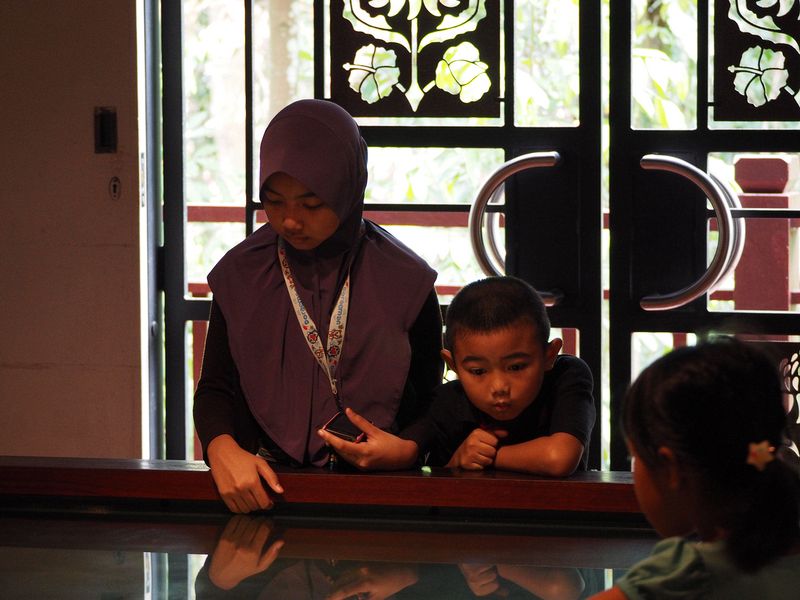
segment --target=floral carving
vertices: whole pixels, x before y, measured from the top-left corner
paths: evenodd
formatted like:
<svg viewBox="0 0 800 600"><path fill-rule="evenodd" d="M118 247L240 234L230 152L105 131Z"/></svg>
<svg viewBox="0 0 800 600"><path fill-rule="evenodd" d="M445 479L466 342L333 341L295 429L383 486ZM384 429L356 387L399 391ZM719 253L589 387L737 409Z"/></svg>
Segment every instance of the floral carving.
<svg viewBox="0 0 800 600"><path fill-rule="evenodd" d="M369 44L358 49L352 61L342 66L349 72L348 79L351 89L359 93L365 102L374 103L388 96L395 87L404 95L413 111L417 110L424 96L435 87L458 96L462 102L476 102L491 88L491 81L487 73L488 65L480 60L479 49L468 42L446 48L434 74L426 75L432 79L420 85L419 55L424 49L435 44L441 44L475 31L479 22L487 16L485 0L367 0L372 12L365 9L361 0L343 0L343 16L355 30L393 47L387 48ZM400 82L401 74L395 50L409 52L411 69L404 84ZM438 22L430 31L420 31L420 17L423 10ZM408 28L401 31L394 24L408 22ZM444 14L439 6L451 10Z"/></svg>
<svg viewBox="0 0 800 600"><path fill-rule="evenodd" d="M733 85L736 91L747 99L748 104L759 107L777 99L783 93L790 94L800 107L800 93L789 85L791 73L786 67L788 61L785 52L800 56L800 42L797 37L800 31L797 25L800 21L800 10L797 16L792 17L789 13L797 8L798 0L755 0L755 5L761 9L758 14L751 8L748 0L730 0L728 16L742 32L756 36L771 46L779 49L767 48L761 45L748 48L742 55L738 65L732 65L727 68L733 75Z"/></svg>
<svg viewBox="0 0 800 600"><path fill-rule="evenodd" d="M487 74L488 64L479 61L479 50L469 42L463 42L457 46L448 48L443 57L437 66L435 84L440 89L454 95L458 95L461 101L467 103L479 100L491 87L491 83Z"/></svg>
<svg viewBox="0 0 800 600"><path fill-rule="evenodd" d="M729 67L729 71L734 73L734 86L737 92L746 97L748 102L754 106L758 107L777 98L786 85L788 78L788 71L784 68L784 55L780 51L776 52L759 47L752 47L742 54L740 65Z"/></svg>
<svg viewBox="0 0 800 600"><path fill-rule="evenodd" d="M790 449L793 453L796 459L800 458L800 450L797 445L800 441L800 353L794 352L788 357L782 359L779 367L783 380L785 404L785 409L787 413L787 435Z"/></svg>
<svg viewBox="0 0 800 600"><path fill-rule="evenodd" d="M398 83L400 70L396 65L396 55L394 51L370 44L361 48L356 54L353 63L344 65L346 69L350 71L348 81L350 86L354 91L359 92L363 100L370 104L374 103L390 94L394 86Z"/></svg>

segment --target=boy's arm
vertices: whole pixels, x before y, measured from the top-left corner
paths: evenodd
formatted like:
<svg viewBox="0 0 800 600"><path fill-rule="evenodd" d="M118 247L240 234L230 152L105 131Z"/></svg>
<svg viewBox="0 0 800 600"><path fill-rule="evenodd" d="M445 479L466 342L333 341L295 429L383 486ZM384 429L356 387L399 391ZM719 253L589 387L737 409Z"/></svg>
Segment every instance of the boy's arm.
<svg viewBox="0 0 800 600"><path fill-rule="evenodd" d="M571 475L579 465L585 447L577 438L570 434L561 432L557 432L549 436L541 437L514 445L502 446L497 450L494 463L496 469L515 471L558 477L563 477Z"/></svg>
<svg viewBox="0 0 800 600"><path fill-rule="evenodd" d="M585 362L575 356L561 355L552 370L547 373L540 397L536 401L545 401L553 407L549 419L549 435L512 445L500 446L495 460L495 468L559 477L571 475L579 466L595 420L594 400L592 395L593 383L591 372Z"/></svg>
<svg viewBox="0 0 800 600"><path fill-rule="evenodd" d="M465 398L458 382L453 381L437 386L426 413L415 422L398 433L398 437L415 442L418 449L418 460L432 466L445 466L458 446L478 424L472 416L471 406Z"/></svg>
<svg viewBox="0 0 800 600"><path fill-rule="evenodd" d="M508 434L504 431L498 431L490 432L476 427L467 437L455 451L445 466L451 468L461 468L469 470L481 470L495 464L499 440Z"/></svg>

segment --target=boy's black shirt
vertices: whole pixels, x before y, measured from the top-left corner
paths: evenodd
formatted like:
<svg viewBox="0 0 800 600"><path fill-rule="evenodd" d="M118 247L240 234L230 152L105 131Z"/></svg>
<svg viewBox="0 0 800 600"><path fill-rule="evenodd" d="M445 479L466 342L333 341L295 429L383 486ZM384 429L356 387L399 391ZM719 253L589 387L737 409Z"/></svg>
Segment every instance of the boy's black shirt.
<svg viewBox="0 0 800 600"><path fill-rule="evenodd" d="M582 442L585 449L578 469L587 469L589 439L595 420L592 374L586 363L577 357L569 355L558 355L553 368L545 373L541 389L536 399L514 420L501 422L495 421L472 405L468 399L460 382L455 380L439 386L434 393L434 399L428 413L400 436L417 442L421 456L428 452L427 464L434 466L444 466L472 431L482 426L505 429L510 434L501 443L505 445L516 444L560 432L571 434Z"/></svg>

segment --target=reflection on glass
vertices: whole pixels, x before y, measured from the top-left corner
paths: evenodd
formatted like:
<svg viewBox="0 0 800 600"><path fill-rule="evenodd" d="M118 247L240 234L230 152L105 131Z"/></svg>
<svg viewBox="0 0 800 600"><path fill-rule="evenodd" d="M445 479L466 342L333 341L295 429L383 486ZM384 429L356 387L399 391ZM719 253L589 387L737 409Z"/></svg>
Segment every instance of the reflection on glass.
<svg viewBox="0 0 800 600"><path fill-rule="evenodd" d="M662 129L671 130L692 129L696 127L697 82L696 72L697 56L697 1L677 0L663 0L655 3L648 0L634 0L632 4L631 63L631 126L636 129Z"/></svg>
<svg viewBox="0 0 800 600"><path fill-rule="evenodd" d="M446 522L395 522L389 519L376 525L351 519L331 520L294 516L212 515L150 516L137 512L135 517L111 513L100 518L86 514L47 518L7 516L0 520L0 589L31 598L62 597L66 589L78 597L151 597L336 599L369 598L585 598L613 584L614 578L648 555L655 541L651 533L615 531L613 536L595 528L582 532L574 527L560 533L551 523L541 532L532 526Z"/></svg>
<svg viewBox="0 0 800 600"><path fill-rule="evenodd" d="M52 598L145 598L147 589L145 578L145 560L142 551L126 550L76 548L72 546L44 548L32 544L28 547L15 547L0 535L0 588L3 598L35 599ZM1 529L0 533L7 533Z"/></svg>
<svg viewBox="0 0 800 600"><path fill-rule="evenodd" d="M516 126L563 127L573 127L579 125L579 0L517 0L515 4L514 23L514 80L515 88L514 109Z"/></svg>
<svg viewBox="0 0 800 600"><path fill-rule="evenodd" d="M348 543L357 543L360 536L346 530L327 530L329 554L325 555L324 546L314 545L314 540L301 530L283 530L270 518L236 515L226 525L214 549L197 575L195 587L197 598L216 597L224 591L246 598L273 597L280 598L345 600L357 598L584 598L605 588L604 569L569 566L539 566L523 563L496 564L484 553L471 551L470 560L458 555L458 560L428 561L415 558L420 548L404 547L404 536L389 533L384 542L397 541L397 547L388 553L406 556L405 560L392 559L384 548L375 559L362 559L381 546L348 548ZM334 548L345 549L343 553Z"/></svg>
<svg viewBox="0 0 800 600"><path fill-rule="evenodd" d="M189 202L208 202L230 204L241 204L244 197L244 179L245 167L243 139L245 130L244 111L244 67L243 4L224 0L183 0L183 51L185 191Z"/></svg>

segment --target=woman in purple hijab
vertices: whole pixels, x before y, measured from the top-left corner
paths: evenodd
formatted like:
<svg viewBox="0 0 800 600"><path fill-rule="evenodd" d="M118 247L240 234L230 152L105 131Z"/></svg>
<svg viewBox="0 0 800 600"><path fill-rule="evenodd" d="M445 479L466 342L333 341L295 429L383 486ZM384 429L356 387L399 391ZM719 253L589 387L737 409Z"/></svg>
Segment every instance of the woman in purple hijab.
<svg viewBox="0 0 800 600"><path fill-rule="evenodd" d="M433 285L437 275L424 261L380 227L361 218L367 177L367 147L352 116L335 104L319 100L302 100L289 105L275 116L264 133L260 150L260 198L270 222L230 250L209 273L208 281L214 294L201 376L195 395L194 414L196 429L220 494L231 510L243 513L272 506L261 479L278 494L284 492L268 463L324 466L332 460L332 445L339 449L339 457L361 469L405 468L416 458L417 444L403 437L403 429L426 410L431 391L441 380L441 317ZM318 430L341 411L366 435L360 443L340 444Z"/></svg>

